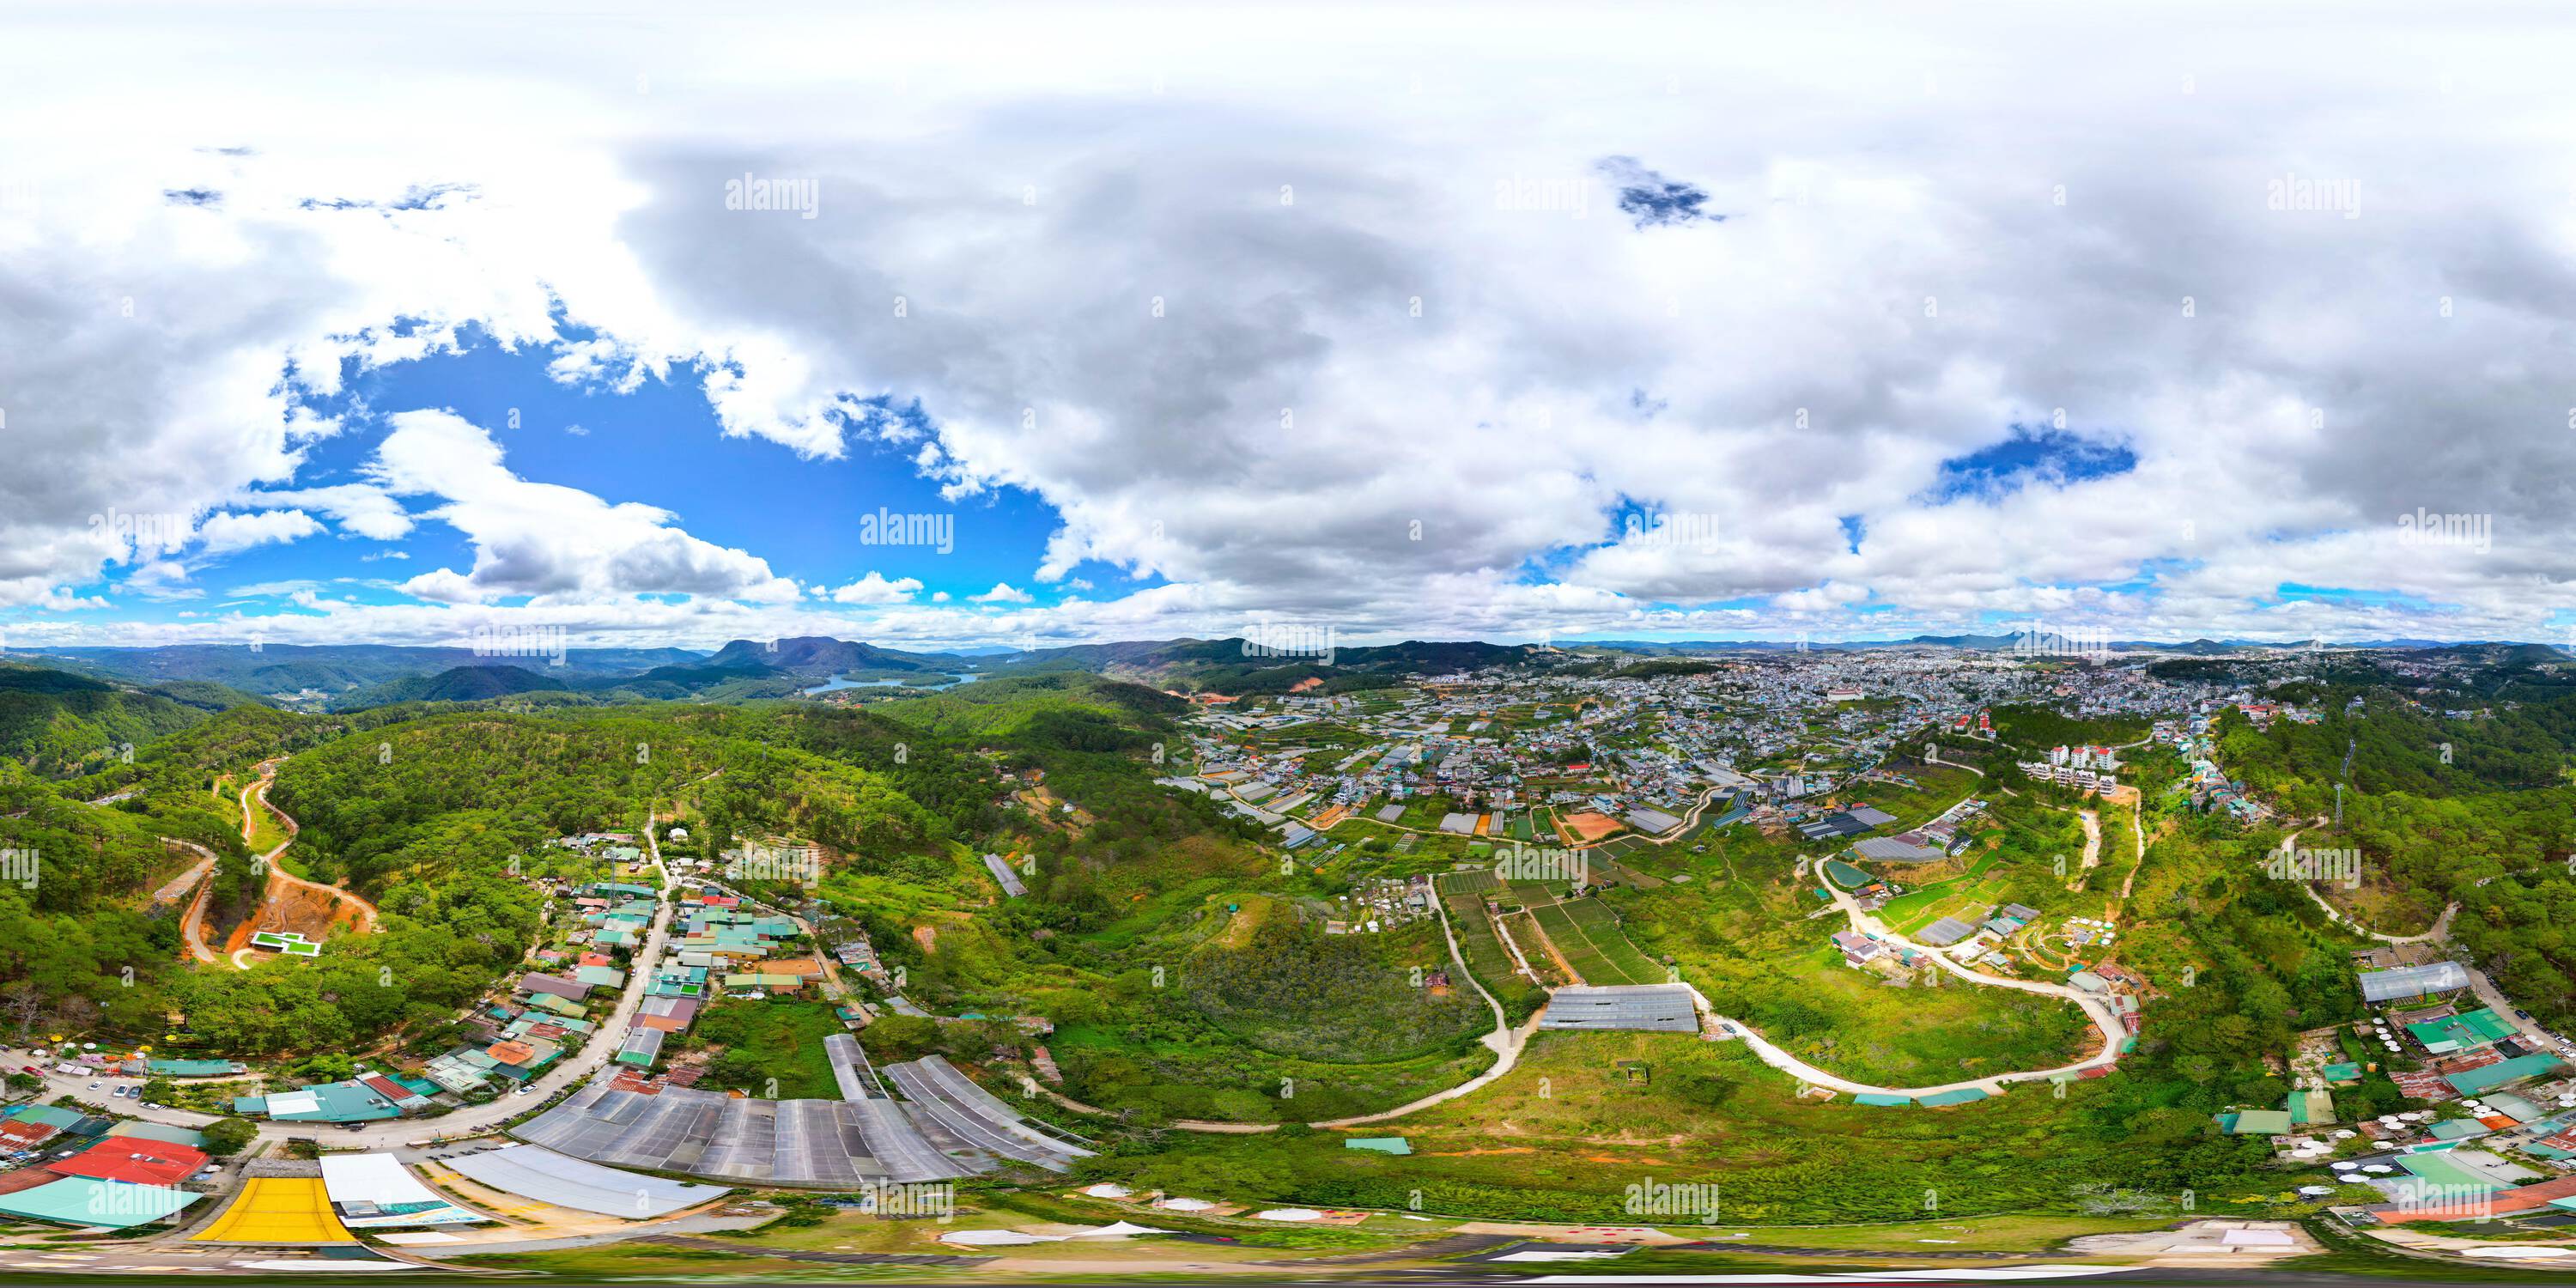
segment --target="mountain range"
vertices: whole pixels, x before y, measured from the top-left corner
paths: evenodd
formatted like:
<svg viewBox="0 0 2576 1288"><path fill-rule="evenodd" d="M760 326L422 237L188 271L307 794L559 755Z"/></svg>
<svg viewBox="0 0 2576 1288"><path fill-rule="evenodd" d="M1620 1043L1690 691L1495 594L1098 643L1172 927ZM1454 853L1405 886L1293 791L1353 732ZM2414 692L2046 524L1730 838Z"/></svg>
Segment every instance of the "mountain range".
<svg viewBox="0 0 2576 1288"><path fill-rule="evenodd" d="M821 636L731 641L711 654L682 648L567 649L560 658L488 658L466 648L381 645L191 645L154 648L87 648L12 655L98 682L100 692L80 700L113 706L149 697L202 711L248 702L340 711L403 702L478 701L531 693L565 693L583 701L738 700L785 697L834 679L891 689L947 687L961 677L997 678L1071 671L1101 674L1152 686L1247 694L1345 691L1386 686L1410 677L1505 665L1557 668L1599 667L1601 653L1674 656L1918 648L2076 655L2099 651L2217 657L2281 649L2283 645L2240 640L2091 641L2027 633L1830 642L1597 640L1553 646L1440 640L1335 648L1327 638L1278 648L1240 638L1131 641L1016 650L983 647L961 652L910 651ZM2566 660L2568 652L2545 644L2380 640L2327 647L2438 651L2497 665Z"/></svg>

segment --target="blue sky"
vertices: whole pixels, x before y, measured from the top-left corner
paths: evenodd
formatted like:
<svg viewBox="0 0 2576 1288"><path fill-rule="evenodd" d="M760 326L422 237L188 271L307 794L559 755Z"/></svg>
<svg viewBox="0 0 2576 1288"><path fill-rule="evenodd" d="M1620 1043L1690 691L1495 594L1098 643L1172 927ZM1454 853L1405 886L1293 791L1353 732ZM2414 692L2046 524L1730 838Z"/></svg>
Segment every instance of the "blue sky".
<svg viewBox="0 0 2576 1288"><path fill-rule="evenodd" d="M649 378L631 393L571 386L547 377L548 352L506 350L484 338L462 351L355 373L341 397L319 400L320 409L347 417L348 431L315 445L296 481L300 487L357 481L383 432L382 414L416 408L445 408L494 433L513 472L620 502L639 502L673 512L678 525L708 542L757 552L778 574L816 585L838 586L870 573L921 580L927 593L976 594L1000 582L1035 590L1030 574L1058 518L1041 499L1007 486L979 496L949 500L893 445L857 439L840 459L808 459L771 440L723 436L703 392L693 384ZM400 569L357 563L358 549L331 550L305 544L261 553L275 565L256 577L382 577L473 561L471 546L447 526L430 522L408 538L363 551L401 550L410 557ZM857 544L855 517L879 510L955 515L953 550Z"/></svg>

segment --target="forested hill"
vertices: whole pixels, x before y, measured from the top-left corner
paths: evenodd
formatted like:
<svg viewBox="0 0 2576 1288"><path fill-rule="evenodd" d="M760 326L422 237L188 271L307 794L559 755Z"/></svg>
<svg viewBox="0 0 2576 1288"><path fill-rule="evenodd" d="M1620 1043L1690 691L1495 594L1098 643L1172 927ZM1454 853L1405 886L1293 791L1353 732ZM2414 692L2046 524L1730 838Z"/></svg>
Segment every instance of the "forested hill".
<svg viewBox="0 0 2576 1288"><path fill-rule="evenodd" d="M39 667L0 663L0 756L47 774L68 772L119 758L132 749L195 724L226 704L222 692L192 687L186 694L191 700Z"/></svg>
<svg viewBox="0 0 2576 1288"><path fill-rule="evenodd" d="M367 890L401 878L498 865L559 835L639 827L647 807L670 807L684 792L731 801L734 821L747 832L792 831L835 849L924 847L940 839L938 821L882 775L763 739L766 715L719 709L643 707L528 715L483 711L446 712L363 730L287 762L272 797L299 819L306 863Z"/></svg>
<svg viewBox="0 0 2576 1288"><path fill-rule="evenodd" d="M2327 715L2315 724L2279 720L2269 731L2257 731L2241 719L2224 721L2223 757L2230 771L2263 790L2296 795L2301 808L2332 807L2332 784L2343 779L2350 789L2372 794L2400 791L2431 797L2555 786L2566 782L2571 753L2576 751L2576 694L2535 695L2535 700L2504 703L2477 699L2468 719L2453 719L2437 707L2417 705L2387 690L2336 690L2323 694ZM2360 711L2346 710L2345 701L2355 695L2364 701ZM2348 748L2352 757L2348 779L2342 768Z"/></svg>
<svg viewBox="0 0 2576 1288"><path fill-rule="evenodd" d="M2484 705L2486 715L2457 719L2414 706L2387 689L2362 690L2363 708L2347 712L2345 690L2323 694L2330 715L2313 725L2282 721L2266 732L2232 718L2224 724L2219 756L2228 770L2299 821L2334 815L2336 782L2344 781L2341 828L2303 823L2302 847L2356 849L2382 931L2402 934L2425 929L2448 903L2460 903L2453 939L2535 1012L2559 1023L2576 1022L2576 888L2568 858L2576 849L2576 789L2567 772L2576 744L2576 696Z"/></svg>

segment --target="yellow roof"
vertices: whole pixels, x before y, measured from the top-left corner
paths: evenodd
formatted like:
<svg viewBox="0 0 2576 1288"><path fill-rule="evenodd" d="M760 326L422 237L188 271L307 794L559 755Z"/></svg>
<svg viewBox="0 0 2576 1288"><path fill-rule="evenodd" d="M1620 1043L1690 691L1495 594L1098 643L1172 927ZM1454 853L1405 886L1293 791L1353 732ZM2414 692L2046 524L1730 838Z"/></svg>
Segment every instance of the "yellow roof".
<svg viewBox="0 0 2576 1288"><path fill-rule="evenodd" d="M255 1178L248 1180L238 1198L190 1241L280 1245L356 1242L354 1236L343 1226L329 1203L323 1181L318 1178Z"/></svg>

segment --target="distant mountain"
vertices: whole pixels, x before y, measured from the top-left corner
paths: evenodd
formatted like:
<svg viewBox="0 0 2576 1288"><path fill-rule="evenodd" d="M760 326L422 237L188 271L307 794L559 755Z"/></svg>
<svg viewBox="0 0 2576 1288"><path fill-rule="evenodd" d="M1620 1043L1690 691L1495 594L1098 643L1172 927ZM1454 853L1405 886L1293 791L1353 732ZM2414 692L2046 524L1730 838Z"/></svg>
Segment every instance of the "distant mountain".
<svg viewBox="0 0 2576 1288"><path fill-rule="evenodd" d="M2412 650L2417 653L2439 654L2462 661L2492 666L2527 666L2568 662L2572 656L2566 651L2554 646L2530 643L2494 642L2490 643L2450 644Z"/></svg>
<svg viewBox="0 0 2576 1288"><path fill-rule="evenodd" d="M1210 640L1191 638L1066 646L984 658L981 674L998 677L1066 671L1090 672L1159 688L1252 694L1310 691L1336 692L1388 686L1410 677L1505 665L1573 665L1580 659L1542 646L1493 644L1476 641L1407 641L1394 645L1340 646L1327 637L1249 641L1239 637Z"/></svg>
<svg viewBox="0 0 2576 1288"><path fill-rule="evenodd" d="M121 755L126 749L190 727L208 718L210 708L152 691L59 670L28 665L0 664L0 756L32 765L41 772L61 772Z"/></svg>
<svg viewBox="0 0 2576 1288"><path fill-rule="evenodd" d="M734 640L702 662L705 667L722 670L771 670L818 678L874 672L919 673L953 669L959 660L951 655L908 653L819 636L791 638L765 642Z"/></svg>
<svg viewBox="0 0 2576 1288"><path fill-rule="evenodd" d="M484 664L454 667L434 675L405 677L359 690L332 704L337 709L352 709L404 702L458 702L487 700L520 693L571 689L585 686L584 679L560 670L546 674L510 664Z"/></svg>
<svg viewBox="0 0 2576 1288"><path fill-rule="evenodd" d="M456 667L490 666L500 661L467 648L382 645L232 645L176 645L156 648L81 648L52 650L31 656L85 674L149 683L202 680L252 694L288 699L304 695L332 696L409 677L433 676ZM704 661L702 653L676 648L567 649L561 669L565 674L589 677L635 674L655 667ZM532 669L548 669L545 657L511 660Z"/></svg>

